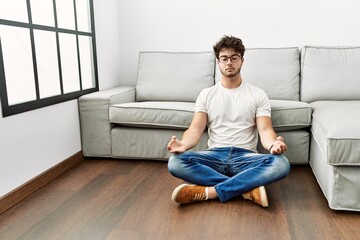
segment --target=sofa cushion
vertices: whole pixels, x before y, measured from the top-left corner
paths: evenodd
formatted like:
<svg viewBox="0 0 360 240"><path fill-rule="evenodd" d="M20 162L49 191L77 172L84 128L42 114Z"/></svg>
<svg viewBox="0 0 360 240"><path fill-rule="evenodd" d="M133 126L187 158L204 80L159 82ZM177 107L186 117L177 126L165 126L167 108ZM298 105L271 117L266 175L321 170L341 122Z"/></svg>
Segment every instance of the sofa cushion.
<svg viewBox="0 0 360 240"><path fill-rule="evenodd" d="M170 129L155 129L133 128L117 126L111 130L112 143L112 156L115 158L121 158L140 159L163 160L168 160L171 155L171 153L167 150L166 146L172 136L176 136L180 139L183 134L183 130ZM188 151L195 151L204 150L207 148L207 144L208 136L206 130L202 135L198 144L193 148Z"/></svg>
<svg viewBox="0 0 360 240"><path fill-rule="evenodd" d="M296 130L292 131L276 131L276 133L284 138L286 143L288 147L287 151L284 154L288 159L291 164L308 164L309 162L309 149L310 135L308 131L302 130ZM257 148L260 153L268 154L269 152L268 150L263 148L260 141L259 140Z"/></svg>
<svg viewBox="0 0 360 240"><path fill-rule="evenodd" d="M312 129L313 137L317 143L327 163L333 165L360 165L360 106L360 101L319 101L310 104L313 108L313 112Z"/></svg>
<svg viewBox="0 0 360 240"><path fill-rule="evenodd" d="M302 58L301 62L302 66L301 74L302 78L301 85L301 100L303 101L310 102L324 100L360 100L360 47L325 47L305 46L301 51Z"/></svg>
<svg viewBox="0 0 360 240"><path fill-rule="evenodd" d="M194 112L194 103L184 102L157 102L149 101L147 102L138 102L118 104L110 106L110 122L116 124L138 127L177 129L187 129L189 126L192 120ZM309 104L295 101L271 100L272 114L273 124L276 131L301 129L309 126L311 118L311 108Z"/></svg>
<svg viewBox="0 0 360 240"><path fill-rule="evenodd" d="M194 111L194 103L186 102L135 102L131 103L128 103L112 105L109 110L110 118L110 122L112 123L130 126L141 127L156 128L179 129L184 129L188 128L190 124L193 117Z"/></svg>
<svg viewBox="0 0 360 240"><path fill-rule="evenodd" d="M271 104L271 115L274 129L277 131L286 131L300 129L308 127L311 125L311 117L312 109L309 103L301 102L297 101L275 100L270 100Z"/></svg>
<svg viewBox="0 0 360 240"><path fill-rule="evenodd" d="M215 58L212 52L183 53L159 52L140 52L139 57L136 90L136 101L183 101L194 102L202 89L214 85L214 76Z"/></svg>
<svg viewBox="0 0 360 240"><path fill-rule="evenodd" d="M300 82L299 78L300 70L300 55L298 47L292 48L260 48L246 49L244 56L244 63L241 72L242 78L246 81L262 89L266 92L270 99L287 100L299 100L299 96ZM216 82L220 81L221 74L217 65L216 68L216 72L215 76Z"/></svg>

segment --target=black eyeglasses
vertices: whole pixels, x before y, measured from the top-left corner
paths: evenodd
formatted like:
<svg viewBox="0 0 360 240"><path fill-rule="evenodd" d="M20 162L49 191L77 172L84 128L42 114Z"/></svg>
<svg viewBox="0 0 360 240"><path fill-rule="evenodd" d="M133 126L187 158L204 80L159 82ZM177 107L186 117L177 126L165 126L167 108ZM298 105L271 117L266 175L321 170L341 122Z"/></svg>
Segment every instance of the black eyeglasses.
<svg viewBox="0 0 360 240"><path fill-rule="evenodd" d="M241 55L235 54L229 57L230 56L220 56L219 58L219 62L222 63L227 63L230 58L231 63L232 62L237 62L241 59Z"/></svg>

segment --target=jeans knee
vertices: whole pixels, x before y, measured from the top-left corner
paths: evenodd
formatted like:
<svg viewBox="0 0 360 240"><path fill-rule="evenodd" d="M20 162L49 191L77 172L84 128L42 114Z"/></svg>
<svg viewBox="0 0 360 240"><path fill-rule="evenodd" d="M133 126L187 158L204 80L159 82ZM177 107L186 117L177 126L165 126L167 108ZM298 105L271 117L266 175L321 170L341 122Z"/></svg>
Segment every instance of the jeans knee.
<svg viewBox="0 0 360 240"><path fill-rule="evenodd" d="M290 164L287 158L283 155L277 155L277 161L276 161L279 168L281 172L283 172L284 175L287 176L290 170Z"/></svg>
<svg viewBox="0 0 360 240"><path fill-rule="evenodd" d="M171 155L168 161L168 171L173 175L178 175L175 173L177 173L180 167L179 160L176 154L172 154L174 155Z"/></svg>

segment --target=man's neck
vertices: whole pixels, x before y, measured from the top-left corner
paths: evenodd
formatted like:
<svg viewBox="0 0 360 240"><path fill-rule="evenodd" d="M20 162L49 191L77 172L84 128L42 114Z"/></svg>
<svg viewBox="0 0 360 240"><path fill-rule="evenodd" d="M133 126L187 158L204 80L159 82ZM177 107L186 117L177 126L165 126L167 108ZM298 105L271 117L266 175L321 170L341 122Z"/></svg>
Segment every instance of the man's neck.
<svg viewBox="0 0 360 240"><path fill-rule="evenodd" d="M242 79L240 75L235 76L237 77L230 78L222 76L221 81L222 86L226 88L233 89L231 88L236 88L240 86L242 82Z"/></svg>

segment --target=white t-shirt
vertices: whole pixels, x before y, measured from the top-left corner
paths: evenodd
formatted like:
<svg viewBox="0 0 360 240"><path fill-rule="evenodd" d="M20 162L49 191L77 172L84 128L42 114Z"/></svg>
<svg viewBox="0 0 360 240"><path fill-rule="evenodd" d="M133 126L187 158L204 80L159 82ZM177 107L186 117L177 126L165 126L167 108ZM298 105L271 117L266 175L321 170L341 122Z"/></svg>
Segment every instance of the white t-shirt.
<svg viewBox="0 0 360 240"><path fill-rule="evenodd" d="M195 106L195 112L202 112L207 113L208 119L208 124L207 122L209 138L208 143L209 148L220 147L229 147L233 146L242 148L257 152L258 132L256 126L256 117L263 116L271 117L271 113L270 102L265 92L261 89L242 81L241 85L238 88L230 89L223 87L220 82L211 87L202 90L197 98Z"/></svg>

